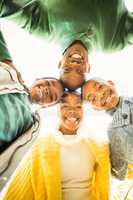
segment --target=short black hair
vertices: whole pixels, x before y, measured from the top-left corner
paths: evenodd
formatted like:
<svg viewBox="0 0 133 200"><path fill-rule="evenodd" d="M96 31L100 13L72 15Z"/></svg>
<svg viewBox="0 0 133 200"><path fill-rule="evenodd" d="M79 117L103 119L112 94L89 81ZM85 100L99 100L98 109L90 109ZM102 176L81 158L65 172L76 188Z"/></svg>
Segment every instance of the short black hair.
<svg viewBox="0 0 133 200"><path fill-rule="evenodd" d="M67 50L68 49L76 43L78 43L82 44L82 45L88 53L88 50L84 43L80 40L74 40L64 51L62 54L64 55Z"/></svg>

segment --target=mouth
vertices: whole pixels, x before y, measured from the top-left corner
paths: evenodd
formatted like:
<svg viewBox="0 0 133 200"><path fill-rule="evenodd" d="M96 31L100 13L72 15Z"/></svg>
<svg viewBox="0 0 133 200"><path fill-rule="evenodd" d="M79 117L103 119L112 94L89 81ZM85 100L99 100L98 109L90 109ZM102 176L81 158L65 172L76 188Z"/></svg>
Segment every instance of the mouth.
<svg viewBox="0 0 133 200"><path fill-rule="evenodd" d="M111 96L107 96L107 98L103 99L102 104L102 106L106 106L104 105L111 103L113 99L115 96L114 94L109 95Z"/></svg>
<svg viewBox="0 0 133 200"><path fill-rule="evenodd" d="M108 98L107 96L106 102L108 103L112 101L112 99L116 96L114 94L110 95Z"/></svg>
<svg viewBox="0 0 133 200"><path fill-rule="evenodd" d="M80 53L79 52L75 52L69 55L70 56L73 58L78 59L82 59L82 57Z"/></svg>
<svg viewBox="0 0 133 200"><path fill-rule="evenodd" d="M81 64L82 63L84 59L82 55L79 51L76 51L69 54L69 59L71 63L76 64Z"/></svg>
<svg viewBox="0 0 133 200"><path fill-rule="evenodd" d="M80 120L80 118L76 117L65 117L65 120L69 122L74 124L78 124Z"/></svg>

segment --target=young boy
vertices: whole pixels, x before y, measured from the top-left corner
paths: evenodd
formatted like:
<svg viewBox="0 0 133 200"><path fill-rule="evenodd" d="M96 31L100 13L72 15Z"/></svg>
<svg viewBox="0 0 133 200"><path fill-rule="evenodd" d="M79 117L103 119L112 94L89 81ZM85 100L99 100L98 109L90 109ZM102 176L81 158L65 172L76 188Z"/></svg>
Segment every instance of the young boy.
<svg viewBox="0 0 133 200"><path fill-rule="evenodd" d="M37 79L29 90L22 84L19 82L18 77L16 72L13 68L6 64L1 62L0 65L0 152L1 152L8 146L18 137L28 130L34 123L34 114L31 108L32 102L38 104L43 107L49 106L55 104L53 103L57 103L60 98L61 97L63 92L63 88L59 80L52 78L47 78Z"/></svg>
<svg viewBox="0 0 133 200"><path fill-rule="evenodd" d="M132 168L128 168L128 166L132 167L132 165L128 163L133 163L133 99L131 98L127 98L119 96L115 88L114 84L110 81L107 82L101 79L97 78L93 78L93 79L88 80L84 85L82 89L83 95L83 99L91 104L95 109L100 110L106 110L108 114L112 115L112 121L108 129L108 134L110 142L111 159L112 169L112 174L121 180L125 178L127 174L127 168L129 175L133 173Z"/></svg>

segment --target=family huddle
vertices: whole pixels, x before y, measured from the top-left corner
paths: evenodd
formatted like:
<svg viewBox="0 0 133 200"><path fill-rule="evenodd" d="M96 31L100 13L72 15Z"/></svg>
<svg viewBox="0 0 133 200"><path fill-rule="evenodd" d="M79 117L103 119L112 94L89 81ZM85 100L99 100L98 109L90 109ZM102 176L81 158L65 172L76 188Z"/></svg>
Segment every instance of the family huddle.
<svg viewBox="0 0 133 200"><path fill-rule="evenodd" d="M14 155L15 151L23 145L20 141L25 138L25 144L31 140L27 139L30 133L31 139L35 134L35 139L30 147L30 151L23 153L22 158L19 158L19 165L17 166L7 184L2 186L3 190L0 198L4 200L92 200L110 200L110 177L114 176L117 180L133 179L133 97L129 98L119 95L115 87L115 83L102 79L102 77L93 77L87 78L91 68L89 60L90 52L96 49L106 52L112 52L119 51L128 45L133 45L133 14L128 11L123 0L86 0L82 1L76 0L0 0L0 17L5 19L14 21L21 27L27 30L31 34L54 40L59 43L62 53L58 66L59 70L59 78L42 76L35 79L31 87L27 87L20 72L14 64L1 31L0 34L0 164L0 177L6 171L7 167L10 163L10 158ZM78 131L84 118L84 102L88 107L90 106L99 112L102 110L111 117L111 122L108 127L107 132L109 143L98 143L94 140L78 133ZM40 120L39 113L33 112L32 108L33 104L39 105L41 109L57 104L58 107L59 119L58 129L45 137L38 137L37 132L39 132ZM80 88L80 92L76 91Z"/></svg>

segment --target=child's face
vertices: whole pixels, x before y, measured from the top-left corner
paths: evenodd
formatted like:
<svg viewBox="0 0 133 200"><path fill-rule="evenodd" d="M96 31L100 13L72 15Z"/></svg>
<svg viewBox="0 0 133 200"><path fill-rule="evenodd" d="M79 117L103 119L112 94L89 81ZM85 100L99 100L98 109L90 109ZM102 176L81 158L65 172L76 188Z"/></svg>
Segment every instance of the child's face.
<svg viewBox="0 0 133 200"><path fill-rule="evenodd" d="M83 108L82 103L81 96L75 94L71 94L71 93L69 94L63 98L59 108L60 108L60 128L61 126L62 130L66 130L68 131L67 133L71 132L75 132L79 127L83 118Z"/></svg>
<svg viewBox="0 0 133 200"><path fill-rule="evenodd" d="M35 80L35 81L33 85L30 90L30 95L33 102L41 105L42 106L49 106L49 105L57 103L60 99L63 93L63 88L59 80L54 79L50 79L50 78L48 79L41 79Z"/></svg>
<svg viewBox="0 0 133 200"><path fill-rule="evenodd" d="M109 83L104 81L90 80L90 81L86 83L83 87L83 99L89 102L95 109L102 110L109 110L113 108L118 104L119 98L115 89L114 85L112 85Z"/></svg>

